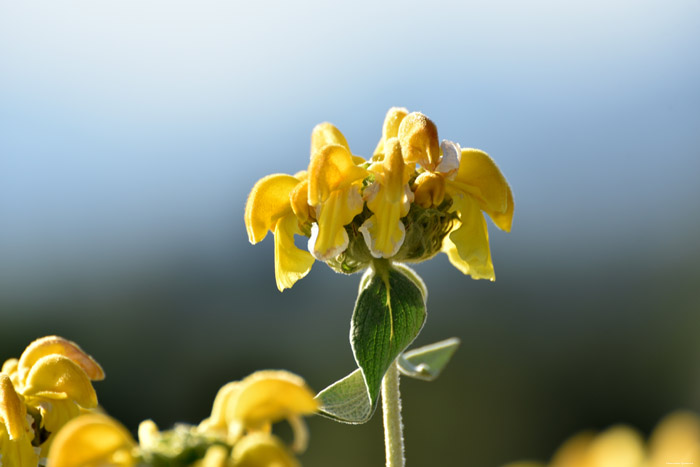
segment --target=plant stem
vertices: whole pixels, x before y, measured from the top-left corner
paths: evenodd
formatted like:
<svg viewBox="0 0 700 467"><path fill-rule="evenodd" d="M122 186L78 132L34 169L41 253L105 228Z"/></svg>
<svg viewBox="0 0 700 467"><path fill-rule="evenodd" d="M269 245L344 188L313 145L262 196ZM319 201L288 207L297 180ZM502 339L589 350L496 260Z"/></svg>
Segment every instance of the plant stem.
<svg viewBox="0 0 700 467"><path fill-rule="evenodd" d="M396 359L390 366L383 379L381 388L386 460L386 467L403 467L405 464L404 452L403 429L401 414L401 405L399 385L399 372Z"/></svg>

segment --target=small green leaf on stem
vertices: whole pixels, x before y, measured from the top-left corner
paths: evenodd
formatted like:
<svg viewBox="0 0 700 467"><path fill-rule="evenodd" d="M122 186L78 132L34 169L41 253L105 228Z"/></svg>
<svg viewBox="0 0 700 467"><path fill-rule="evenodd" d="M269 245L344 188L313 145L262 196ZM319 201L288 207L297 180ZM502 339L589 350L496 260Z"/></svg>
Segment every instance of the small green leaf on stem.
<svg viewBox="0 0 700 467"><path fill-rule="evenodd" d="M452 338L441 341L406 352L398 358L399 368L402 374L415 378L430 381L436 379L450 360L460 343L459 338Z"/></svg>

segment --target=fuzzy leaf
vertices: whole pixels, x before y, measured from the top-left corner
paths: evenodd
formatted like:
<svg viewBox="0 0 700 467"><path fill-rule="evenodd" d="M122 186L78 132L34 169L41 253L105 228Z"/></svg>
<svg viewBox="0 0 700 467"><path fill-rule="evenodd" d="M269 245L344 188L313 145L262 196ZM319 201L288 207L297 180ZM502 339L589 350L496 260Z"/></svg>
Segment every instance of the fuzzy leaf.
<svg viewBox="0 0 700 467"><path fill-rule="evenodd" d="M389 266L376 272L370 269L370 278L363 278L362 285L354 310L351 327L351 344L356 361L362 373L370 403L373 411L376 406L383 377L389 367L394 361L418 335L425 321L426 315L425 297L421 288L408 276L402 271Z"/></svg>
<svg viewBox="0 0 700 467"><path fill-rule="evenodd" d="M399 358L399 368L402 374L418 379L429 381L436 379L450 360L460 343L459 338L452 338L441 341L406 352Z"/></svg>
<svg viewBox="0 0 700 467"><path fill-rule="evenodd" d="M344 423L355 424L364 423L370 419L373 413L374 409L370 403L366 387L360 370L359 369L344 378L334 383L323 390L315 397L321 403L320 414Z"/></svg>

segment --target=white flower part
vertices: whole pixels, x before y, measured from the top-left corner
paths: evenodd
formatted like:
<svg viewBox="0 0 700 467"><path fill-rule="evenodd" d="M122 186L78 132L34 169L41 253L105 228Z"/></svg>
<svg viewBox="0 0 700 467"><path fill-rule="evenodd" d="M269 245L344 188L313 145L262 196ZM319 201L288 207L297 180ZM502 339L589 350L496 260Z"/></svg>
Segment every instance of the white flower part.
<svg viewBox="0 0 700 467"><path fill-rule="evenodd" d="M366 244L372 256L376 258L390 258L396 255L402 245L405 238L405 228L402 222L399 220L399 227L401 231L401 237L399 241L394 243L392 251L386 255L376 249L374 237L370 234L370 230L375 226L374 222L375 216L373 215L363 223L358 230L362 233Z"/></svg>
<svg viewBox="0 0 700 467"><path fill-rule="evenodd" d="M436 172L448 175L454 172L456 172L459 167L461 158L461 149L459 144L446 140L442 140L441 147L443 153L442 157L435 171Z"/></svg>
<svg viewBox="0 0 700 467"><path fill-rule="evenodd" d="M318 224L314 222L311 226L311 234L308 241L307 247L309 252L318 260L321 260L314 254L315 248L315 244L318 237L319 229Z"/></svg>
<svg viewBox="0 0 700 467"><path fill-rule="evenodd" d="M376 180L364 189L362 197L363 197L364 201L369 202L373 200L377 196L380 187L380 183Z"/></svg>

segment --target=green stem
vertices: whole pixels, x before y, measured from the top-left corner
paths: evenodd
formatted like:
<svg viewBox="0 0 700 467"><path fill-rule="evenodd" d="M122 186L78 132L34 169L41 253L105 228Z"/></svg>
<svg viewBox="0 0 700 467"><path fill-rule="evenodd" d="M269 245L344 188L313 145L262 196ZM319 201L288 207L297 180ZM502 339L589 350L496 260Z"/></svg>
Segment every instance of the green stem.
<svg viewBox="0 0 700 467"><path fill-rule="evenodd" d="M386 467L403 467L405 464L404 452L403 429L401 417L401 405L399 385L399 372L396 359L390 366L383 379L381 388L385 444L386 462Z"/></svg>

